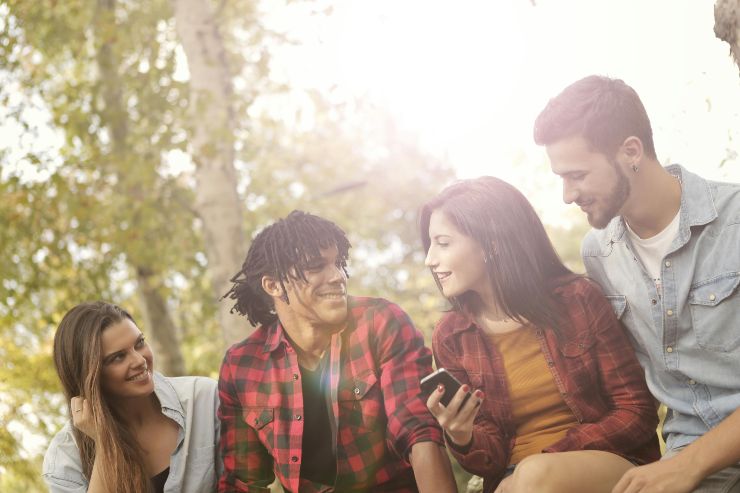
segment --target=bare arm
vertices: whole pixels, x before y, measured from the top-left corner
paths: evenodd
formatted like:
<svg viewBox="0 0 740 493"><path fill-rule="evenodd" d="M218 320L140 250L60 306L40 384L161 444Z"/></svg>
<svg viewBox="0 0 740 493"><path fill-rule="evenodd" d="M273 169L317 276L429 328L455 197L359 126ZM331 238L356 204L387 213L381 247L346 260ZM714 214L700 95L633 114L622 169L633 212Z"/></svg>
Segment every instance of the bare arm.
<svg viewBox="0 0 740 493"><path fill-rule="evenodd" d="M629 470L615 487L612 493L630 493L640 491L670 491L674 493L690 493L705 478L724 468L740 462L740 409L736 409L731 415L726 418L717 426L689 445L674 457Z"/></svg>
<svg viewBox="0 0 740 493"><path fill-rule="evenodd" d="M418 489L420 493L448 493L456 493L457 489L450 461L444 449L434 442L418 442L412 446L409 458L415 476Z"/></svg>

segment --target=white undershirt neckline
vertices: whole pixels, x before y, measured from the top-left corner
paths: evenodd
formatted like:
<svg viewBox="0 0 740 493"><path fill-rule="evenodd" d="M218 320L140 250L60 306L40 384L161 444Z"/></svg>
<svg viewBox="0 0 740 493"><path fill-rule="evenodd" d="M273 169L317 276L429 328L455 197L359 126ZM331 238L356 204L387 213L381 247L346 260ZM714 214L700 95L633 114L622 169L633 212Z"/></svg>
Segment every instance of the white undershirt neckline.
<svg viewBox="0 0 740 493"><path fill-rule="evenodd" d="M641 260L655 284L659 294L662 293L661 276L661 268L663 260L675 238L678 234L680 222L680 208L672 220L662 231L649 238L642 239L634 232L625 220L625 225L635 251Z"/></svg>

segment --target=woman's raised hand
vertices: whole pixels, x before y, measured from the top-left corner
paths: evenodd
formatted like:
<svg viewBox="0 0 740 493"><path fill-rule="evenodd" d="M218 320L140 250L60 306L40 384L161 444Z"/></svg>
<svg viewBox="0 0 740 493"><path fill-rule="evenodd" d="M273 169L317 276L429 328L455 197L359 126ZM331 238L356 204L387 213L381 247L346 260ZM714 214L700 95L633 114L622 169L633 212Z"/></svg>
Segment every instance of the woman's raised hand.
<svg viewBox="0 0 740 493"><path fill-rule="evenodd" d="M91 407L88 400L80 396L76 396L71 399L70 405L72 412L72 421L74 426L94 440L97 441L97 431L93 417Z"/></svg>
<svg viewBox="0 0 740 493"><path fill-rule="evenodd" d="M426 403L429 410L435 417L451 441L459 447L466 447L472 440L473 424L481 403L484 398L484 393L480 390L476 390L470 398L466 399L466 395L470 392L470 387L466 384L460 387L447 406L442 405L440 401L444 394L444 386L440 385L431 394Z"/></svg>

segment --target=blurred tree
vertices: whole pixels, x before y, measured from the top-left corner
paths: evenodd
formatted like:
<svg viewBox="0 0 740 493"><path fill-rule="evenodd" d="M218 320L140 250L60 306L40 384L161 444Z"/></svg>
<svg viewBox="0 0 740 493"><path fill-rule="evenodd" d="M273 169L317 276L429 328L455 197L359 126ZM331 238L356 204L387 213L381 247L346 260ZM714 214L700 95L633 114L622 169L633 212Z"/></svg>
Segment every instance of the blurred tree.
<svg viewBox="0 0 740 493"><path fill-rule="evenodd" d="M729 44L730 52L740 71L740 0L717 0L714 7L715 21L714 31L717 38Z"/></svg>

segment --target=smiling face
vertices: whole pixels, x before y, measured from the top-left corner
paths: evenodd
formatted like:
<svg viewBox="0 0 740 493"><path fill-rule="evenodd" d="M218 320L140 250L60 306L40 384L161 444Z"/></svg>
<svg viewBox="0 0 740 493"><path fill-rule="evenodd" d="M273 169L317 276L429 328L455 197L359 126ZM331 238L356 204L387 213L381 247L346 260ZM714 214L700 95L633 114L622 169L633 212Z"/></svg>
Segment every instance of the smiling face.
<svg viewBox="0 0 740 493"><path fill-rule="evenodd" d="M425 265L430 268L438 281L445 297L450 298L459 296L469 291L473 291L481 295L490 292L490 284L485 263L485 253L479 243L471 237L464 234L452 223L443 211L436 209L431 213L428 232L430 244L425 261Z"/></svg>
<svg viewBox="0 0 740 493"><path fill-rule="evenodd" d="M136 398L150 395L154 390L154 382L152 377L153 365L153 355L140 330L130 319L125 318L120 321L112 324L103 330L101 337L102 368L101 377L101 385L104 392L109 396L116 399Z"/></svg>
<svg viewBox="0 0 740 493"><path fill-rule="evenodd" d="M316 327L334 329L345 323L348 315L348 303L346 286L347 278L344 269L344 261L335 245L320 250L320 256L312 259L306 264L303 273L306 280L291 278L284 283L289 303L276 301L279 317L284 324L288 322L307 323Z"/></svg>
<svg viewBox="0 0 740 493"><path fill-rule="evenodd" d="M587 141L581 135L562 139L545 147L550 160L552 171L563 179L563 201L569 204L574 202L586 213L589 224L595 228L602 229L606 227L611 219L619 215L631 192L630 184L617 161L599 152L592 151Z"/></svg>

